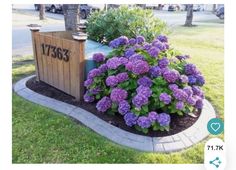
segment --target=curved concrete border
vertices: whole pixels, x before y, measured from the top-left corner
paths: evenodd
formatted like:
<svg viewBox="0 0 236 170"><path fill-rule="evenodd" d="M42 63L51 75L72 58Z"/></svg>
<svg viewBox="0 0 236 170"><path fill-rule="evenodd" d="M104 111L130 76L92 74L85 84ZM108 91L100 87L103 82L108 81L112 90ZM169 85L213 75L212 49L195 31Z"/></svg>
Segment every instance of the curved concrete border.
<svg viewBox="0 0 236 170"><path fill-rule="evenodd" d="M36 75L34 75L25 78L17 82L14 86L14 91L20 96L30 101L49 108L74 118L78 120L99 134L105 137L118 144L139 150L143 151L154 152L172 152L181 150L189 147L197 143L205 138L209 135L207 128L207 124L210 119L216 117L215 112L211 104L206 100L204 100L204 106L201 114L198 120L189 128L177 134L165 137L149 137L135 134L125 131L110 124L104 121L93 114L85 110L75 106L44 96L33 91L26 87L26 82L30 79Z"/></svg>

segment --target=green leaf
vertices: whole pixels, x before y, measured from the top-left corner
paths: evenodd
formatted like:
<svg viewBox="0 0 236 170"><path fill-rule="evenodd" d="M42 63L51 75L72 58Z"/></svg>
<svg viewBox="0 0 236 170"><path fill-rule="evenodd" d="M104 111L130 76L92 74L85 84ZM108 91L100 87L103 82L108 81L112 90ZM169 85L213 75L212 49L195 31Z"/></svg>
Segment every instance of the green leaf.
<svg viewBox="0 0 236 170"><path fill-rule="evenodd" d="M143 111L147 113L148 113L149 109L148 110L148 105L144 105L146 106L142 106Z"/></svg>

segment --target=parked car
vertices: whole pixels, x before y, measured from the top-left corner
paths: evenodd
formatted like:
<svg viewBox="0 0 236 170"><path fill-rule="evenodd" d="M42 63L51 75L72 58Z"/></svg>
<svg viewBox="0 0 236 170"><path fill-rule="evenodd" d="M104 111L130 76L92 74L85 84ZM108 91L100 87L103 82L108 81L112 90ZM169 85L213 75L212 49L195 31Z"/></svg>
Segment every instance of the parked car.
<svg viewBox="0 0 236 170"><path fill-rule="evenodd" d="M203 6L199 5L193 5L193 11L196 12L200 11L204 11L204 10Z"/></svg>
<svg viewBox="0 0 236 170"><path fill-rule="evenodd" d="M45 4L45 7L46 11L49 11L53 13L61 13L63 9L62 8L62 4Z"/></svg>
<svg viewBox="0 0 236 170"><path fill-rule="evenodd" d="M181 6L172 4L168 6L168 11L179 11L180 9L180 7Z"/></svg>
<svg viewBox="0 0 236 170"><path fill-rule="evenodd" d="M224 7L221 7L217 9L216 12L216 16L220 18L220 19L224 19Z"/></svg>
<svg viewBox="0 0 236 170"><path fill-rule="evenodd" d="M100 9L97 7L91 6L93 5L84 4L80 4L80 16L82 19L86 19L90 14L91 13L95 11L99 11Z"/></svg>
<svg viewBox="0 0 236 170"><path fill-rule="evenodd" d="M40 7L40 4L34 4L35 10L38 11L39 11Z"/></svg>

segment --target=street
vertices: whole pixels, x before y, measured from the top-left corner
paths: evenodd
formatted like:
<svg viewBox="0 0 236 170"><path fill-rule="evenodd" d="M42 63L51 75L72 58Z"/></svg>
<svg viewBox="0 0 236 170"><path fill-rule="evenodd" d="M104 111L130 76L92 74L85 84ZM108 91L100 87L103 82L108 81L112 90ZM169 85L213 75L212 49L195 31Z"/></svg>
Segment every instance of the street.
<svg viewBox="0 0 236 170"><path fill-rule="evenodd" d="M60 31L64 30L64 16L61 14L57 14L46 12L47 21L39 21L38 16L38 11L32 10L19 10L13 10L12 33L12 56L21 56L28 55L32 54L32 48L31 35L29 29L26 25L30 24L35 23L42 25L41 31ZM154 10L154 15L167 23L171 27L179 26L184 24L186 16L186 12L178 12L160 11ZM198 25L204 25L223 26L224 21L219 19L215 15L210 12L194 12L193 24ZM81 20L81 22L85 22L85 20Z"/></svg>

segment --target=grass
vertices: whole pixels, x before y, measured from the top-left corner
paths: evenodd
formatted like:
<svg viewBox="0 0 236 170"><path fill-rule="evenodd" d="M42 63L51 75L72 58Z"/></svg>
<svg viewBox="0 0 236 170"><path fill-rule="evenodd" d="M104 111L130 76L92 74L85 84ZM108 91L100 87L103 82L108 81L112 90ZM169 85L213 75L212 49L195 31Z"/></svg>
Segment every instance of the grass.
<svg viewBox="0 0 236 170"><path fill-rule="evenodd" d="M190 148L183 151L169 154L153 153L141 152L118 145L106 139L79 123L54 111L29 102L13 93L13 157L12 162L15 163L168 163L203 163L204 155L204 141ZM207 97L212 103L220 117L223 118L224 102L224 58L223 27L218 27L201 26L191 28L177 27L170 36L170 41L173 47L183 52L192 56L191 61L197 65L206 77L206 85L203 87ZM14 82L25 76L34 72L32 57L26 57L22 58L13 58L13 81ZM223 134L219 137L223 138Z"/></svg>

